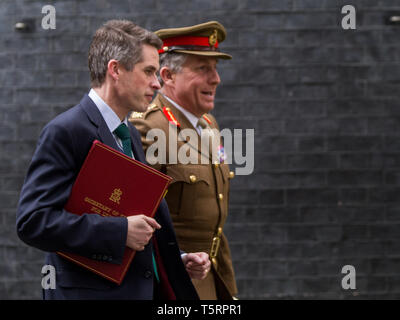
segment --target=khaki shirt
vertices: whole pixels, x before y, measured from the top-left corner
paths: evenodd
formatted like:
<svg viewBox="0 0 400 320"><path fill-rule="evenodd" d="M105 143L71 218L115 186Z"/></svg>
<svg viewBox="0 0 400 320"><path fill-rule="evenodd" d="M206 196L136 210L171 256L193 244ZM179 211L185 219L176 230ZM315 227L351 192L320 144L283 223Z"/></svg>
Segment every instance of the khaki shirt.
<svg viewBox="0 0 400 320"><path fill-rule="evenodd" d="M229 188L230 181L234 173L229 171L229 165L224 163L216 164L211 163L201 164L201 158L205 156L201 152L200 136L198 136L198 144L191 143L189 139L185 141L174 141L177 145L177 155L182 146L194 154L198 159L198 164L184 164L180 163L172 164L169 150L170 144L170 132L179 134L182 129L195 129L184 115L159 93L146 112L142 114L133 113L129 120L140 132L145 153L154 142L145 139L148 131L155 128L160 129L166 134L166 164L157 163L152 166L172 177L173 181L168 190L166 197L180 248L187 252L207 252L212 259L211 251L217 247L219 241L219 248L212 262L216 289L220 298L226 299L228 292L231 297L237 294L237 289L228 242L223 232L218 237L218 231L223 229L228 214ZM218 125L214 117L207 114L207 119L211 122L208 126L219 130Z"/></svg>

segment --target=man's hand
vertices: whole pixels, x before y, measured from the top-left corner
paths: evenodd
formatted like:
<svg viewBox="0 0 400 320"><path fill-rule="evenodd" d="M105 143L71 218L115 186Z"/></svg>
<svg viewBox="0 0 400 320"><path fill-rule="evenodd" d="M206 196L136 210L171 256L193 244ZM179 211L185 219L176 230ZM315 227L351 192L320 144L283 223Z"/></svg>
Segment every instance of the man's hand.
<svg viewBox="0 0 400 320"><path fill-rule="evenodd" d="M148 217L144 215L136 215L127 217L128 223L128 230L127 235L126 246L127 246L137 251L142 251L146 245L147 245L151 238L155 229L160 229L161 227L155 219Z"/></svg>
<svg viewBox="0 0 400 320"><path fill-rule="evenodd" d="M204 252L198 252L196 253L189 253L183 256L182 260L188 273L190 277L190 278L195 279L202 280L206 277L208 272L210 271L211 265L208 254Z"/></svg>

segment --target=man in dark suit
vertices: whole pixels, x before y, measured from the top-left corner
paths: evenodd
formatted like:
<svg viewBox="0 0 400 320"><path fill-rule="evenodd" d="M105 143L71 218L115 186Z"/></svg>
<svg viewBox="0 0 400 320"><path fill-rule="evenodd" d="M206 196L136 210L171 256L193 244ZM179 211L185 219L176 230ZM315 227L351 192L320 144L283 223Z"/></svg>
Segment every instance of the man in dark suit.
<svg viewBox="0 0 400 320"><path fill-rule="evenodd" d="M162 44L159 38L152 33L128 21L112 19L96 31L89 50L89 65L92 88L79 104L58 116L45 126L42 132L22 189L17 214L17 234L27 244L48 252L45 263L54 266L56 273L56 289L44 289L44 299L197 299L198 297L190 279L203 279L210 270L208 255L203 252L183 254L179 250L166 203L162 200L154 219L143 215L124 217L104 217L94 214L77 215L64 210L72 186L94 140L98 140L118 150L126 152L119 133L120 129L129 132L131 156L140 161L146 162L138 132L126 119L131 111L145 111L155 92L161 87L155 74L159 68L158 50ZM112 263L120 263L126 246L138 251L121 285L117 285L58 256L54 251L64 251L78 254L94 259L106 260Z"/></svg>

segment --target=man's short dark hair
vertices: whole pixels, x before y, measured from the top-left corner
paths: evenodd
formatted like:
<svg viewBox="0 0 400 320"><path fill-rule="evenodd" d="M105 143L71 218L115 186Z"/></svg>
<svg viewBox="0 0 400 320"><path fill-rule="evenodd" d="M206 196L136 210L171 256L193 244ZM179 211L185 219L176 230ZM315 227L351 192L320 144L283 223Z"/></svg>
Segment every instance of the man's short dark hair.
<svg viewBox="0 0 400 320"><path fill-rule="evenodd" d="M117 60L126 70L131 71L135 65L142 60L142 50L143 44L147 44L159 49L162 47L162 42L157 35L127 20L110 20L97 30L93 37L89 50L88 59L88 64L90 72L91 84L93 88L99 87L104 83L107 70L108 62L112 59Z"/></svg>

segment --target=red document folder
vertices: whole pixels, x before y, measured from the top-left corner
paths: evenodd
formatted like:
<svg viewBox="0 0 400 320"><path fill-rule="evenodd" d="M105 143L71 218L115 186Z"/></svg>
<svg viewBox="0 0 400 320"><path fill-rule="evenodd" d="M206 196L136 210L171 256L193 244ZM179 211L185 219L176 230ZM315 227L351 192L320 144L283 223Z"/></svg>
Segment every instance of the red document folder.
<svg viewBox="0 0 400 320"><path fill-rule="evenodd" d="M172 178L100 142L95 139L75 182L65 209L69 212L81 215L85 213L90 214L99 214L103 216L127 216L142 214L153 217L170 183ZM72 253L62 252L56 252L60 255L118 284L121 283L136 252L126 246L122 263L118 264L95 260Z"/></svg>

